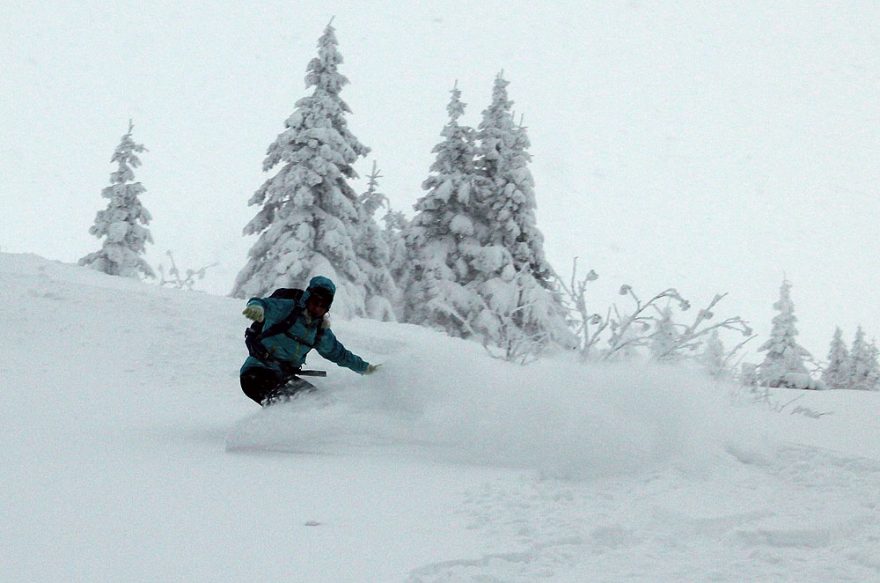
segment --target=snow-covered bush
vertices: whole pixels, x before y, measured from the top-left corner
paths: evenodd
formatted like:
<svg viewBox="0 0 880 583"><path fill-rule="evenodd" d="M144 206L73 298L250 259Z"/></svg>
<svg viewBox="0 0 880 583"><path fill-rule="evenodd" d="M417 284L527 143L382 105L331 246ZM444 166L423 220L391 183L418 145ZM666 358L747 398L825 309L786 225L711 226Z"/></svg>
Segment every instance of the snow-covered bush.
<svg viewBox="0 0 880 583"><path fill-rule="evenodd" d="M213 263L194 270L192 269L187 269L182 273L176 264L172 252L169 250L165 252L169 259L171 265L167 270L167 278L165 266L160 263L158 270L160 274L159 279L159 285L171 287L191 291L198 280L204 279L207 270L217 265L217 263Z"/></svg>
<svg viewBox="0 0 880 583"><path fill-rule="evenodd" d="M570 284L557 277L557 284L563 295L569 314L569 321L577 340L577 349L582 362L590 361L594 348L598 343L609 324L610 318L610 312L604 317L600 314L589 309L587 299L587 292L588 286L599 278L598 274L592 269L581 279L578 278L577 256L573 260Z"/></svg>
<svg viewBox="0 0 880 583"><path fill-rule="evenodd" d="M621 311L616 304L609 322L611 334L608 347L604 354L604 359L615 359L624 357L639 347L649 346L652 359L662 362L697 356L698 350L707 336L717 331L728 330L737 332L750 339L754 336L749 324L739 316L729 317L714 323L708 323L714 319L716 306L727 294L716 294L706 307L697 311L696 315L690 324L676 323L671 308L676 304L682 313L691 309L691 303L674 288L668 288L643 303L630 285L622 285L619 294L629 297L634 304L629 311ZM745 343L744 341L726 356L725 361L729 360Z"/></svg>
<svg viewBox="0 0 880 583"><path fill-rule="evenodd" d="M825 384L821 380L813 379L808 373L795 373L791 372L785 374L779 386L790 388L818 390L823 390L827 388Z"/></svg>
<svg viewBox="0 0 880 583"><path fill-rule="evenodd" d="M618 293L631 299L633 303L629 310L623 310L615 303L604 316L588 307L587 294L588 286L600 278L593 269L581 278L578 277L578 257L573 260L571 276L568 283L557 277L557 283L564 296L570 324L578 340L577 346L581 360L585 362L595 358L606 360L628 360L637 356L640 348L647 347L653 359L662 362L677 360L687 357L697 359L714 377L734 377L732 359L754 336L746 321L739 317L732 317L713 323L715 307L727 294L717 294L704 309L699 310L691 323L686 325L675 321L673 306L677 305L681 313L690 310L692 304L680 295L676 288L669 288L643 302L630 285L622 285ZM745 340L726 353L719 336L721 330L731 330L746 336ZM602 339L607 339L608 347L600 350L598 345Z"/></svg>

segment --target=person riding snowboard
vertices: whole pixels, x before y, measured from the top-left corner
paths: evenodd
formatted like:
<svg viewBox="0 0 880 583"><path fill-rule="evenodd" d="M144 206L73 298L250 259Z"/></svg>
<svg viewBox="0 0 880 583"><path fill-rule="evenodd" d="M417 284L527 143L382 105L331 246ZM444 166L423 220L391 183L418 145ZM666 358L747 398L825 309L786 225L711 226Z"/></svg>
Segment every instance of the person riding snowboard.
<svg viewBox="0 0 880 583"><path fill-rule="evenodd" d="M297 376L308 352L313 348L324 358L360 374L371 374L380 365L372 365L346 349L336 338L329 326L329 320L326 316L335 295L336 286L328 277L316 276L311 279L306 290L278 290L293 293L285 294L274 293L271 297L250 299L242 314L257 323L249 329L246 338L250 354L240 369L240 382L243 392L256 403L266 406L289 397L298 392L314 390L314 386Z"/></svg>

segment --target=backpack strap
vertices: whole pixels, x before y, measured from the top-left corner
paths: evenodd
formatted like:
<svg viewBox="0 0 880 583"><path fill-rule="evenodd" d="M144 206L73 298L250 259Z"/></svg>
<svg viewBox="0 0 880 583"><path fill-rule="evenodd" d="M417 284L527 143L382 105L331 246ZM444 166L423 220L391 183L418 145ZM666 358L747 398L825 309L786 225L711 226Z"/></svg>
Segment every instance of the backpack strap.
<svg viewBox="0 0 880 583"><path fill-rule="evenodd" d="M292 288L279 288L272 293L269 297L279 299L288 299L294 301L294 306L290 313L283 319L277 322L265 330L258 331L257 340L283 333L291 329L295 324L299 316L300 312L298 304L304 292L300 289Z"/></svg>
<svg viewBox="0 0 880 583"><path fill-rule="evenodd" d="M288 333L294 326L300 314L299 305L295 304L290 314L283 319L277 322L257 335L258 342L265 338L283 333Z"/></svg>
<svg viewBox="0 0 880 583"><path fill-rule="evenodd" d="M309 347L312 349L317 349L317 347L320 343L323 335L324 329L322 326L319 326L317 331L315 337L314 343L310 343L306 341L298 336L293 335L290 330L292 329L292 324L289 329L283 332L287 337L299 343Z"/></svg>
<svg viewBox="0 0 880 583"><path fill-rule="evenodd" d="M279 364L283 364L271 355L262 343L262 339L279 334L288 332L295 324L301 311L298 304L304 292L300 289L290 288L280 288L272 293L269 298L288 299L295 301L291 311L286 317L264 330L262 322L255 322L245 330L245 341L249 354L263 362L273 361Z"/></svg>
<svg viewBox="0 0 880 583"><path fill-rule="evenodd" d="M294 288L280 288L271 294L269 298L289 299L294 301L293 309L286 317L262 331L262 323L255 323L245 331L245 342L250 354L262 362L274 361L279 364L283 364L272 356L262 343L262 339L280 334L284 334L293 340L299 343L314 349L320 344L324 330L323 326L319 325L315 338L314 345L290 333L296 323L302 310L300 309L299 302L304 292L303 290Z"/></svg>
<svg viewBox="0 0 880 583"><path fill-rule="evenodd" d="M279 299L290 299L295 301L299 301L303 294L304 290L297 288L279 288L272 292L272 294L268 297Z"/></svg>

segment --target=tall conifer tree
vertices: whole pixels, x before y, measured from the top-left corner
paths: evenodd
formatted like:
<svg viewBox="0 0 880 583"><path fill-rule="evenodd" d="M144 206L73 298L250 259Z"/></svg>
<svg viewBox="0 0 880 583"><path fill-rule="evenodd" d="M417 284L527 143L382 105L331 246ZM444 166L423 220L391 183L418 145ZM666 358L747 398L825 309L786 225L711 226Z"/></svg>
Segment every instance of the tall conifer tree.
<svg viewBox="0 0 880 583"><path fill-rule="evenodd" d="M487 308L478 318L482 327L488 329L490 338L499 334L509 337L512 330L532 340L536 348L552 340L568 346L574 343L573 335L567 324L561 300L551 284L552 270L544 255L543 237L536 224L536 203L533 178L527 166L531 159L527 150L530 145L525 128L515 123L507 90L508 83L500 73L494 81L491 104L483 113L477 136L479 142L477 164L478 201L487 221L491 219L492 228L483 243L484 268L478 290ZM512 319L512 324L498 320L498 316ZM502 344L509 343L509 339L501 339Z"/></svg>
<svg viewBox="0 0 880 583"><path fill-rule="evenodd" d="M478 130L480 187L489 213L497 226L491 232L488 243L502 246L511 254L517 271L527 268L542 285L549 287L549 278L552 271L546 260L543 245L544 238L537 226L534 181L528 166L532 156L527 152L530 145L526 128L515 123L512 112L513 101L508 98L507 88L509 84L500 73L494 81L492 103L483 113L483 119Z"/></svg>
<svg viewBox="0 0 880 583"><path fill-rule="evenodd" d="M314 89L312 94L298 101L294 112L285 122L286 128L269 147L262 167L266 172L280 165L280 170L260 187L249 201L249 205L262 205L261 209L243 230L245 235L259 234L259 239L250 250L248 262L238 275L232 293L236 297L262 296L275 288L302 286L312 276L319 274L331 277L339 285L333 311L344 316L363 315L365 311L367 276L356 255L356 245L363 237L363 214L359 208L358 196L347 181L358 177L352 165L370 151L349 131L346 116L351 111L339 94L348 81L337 69L343 61L332 24L328 24L318 43L318 55L307 66L306 87Z"/></svg>
<svg viewBox="0 0 880 583"><path fill-rule="evenodd" d="M453 336L468 337L475 333L473 319L481 299L471 287L480 265L481 241L488 236L489 227L474 198L474 165L475 153L474 130L458 123L466 107L461 100L461 92L455 84L447 109L450 119L441 132L443 139L433 148L436 158L430 169L431 173L421 186L427 193L415 203L416 213L405 234L409 260L409 272L405 278L405 317L408 322L439 328Z"/></svg>

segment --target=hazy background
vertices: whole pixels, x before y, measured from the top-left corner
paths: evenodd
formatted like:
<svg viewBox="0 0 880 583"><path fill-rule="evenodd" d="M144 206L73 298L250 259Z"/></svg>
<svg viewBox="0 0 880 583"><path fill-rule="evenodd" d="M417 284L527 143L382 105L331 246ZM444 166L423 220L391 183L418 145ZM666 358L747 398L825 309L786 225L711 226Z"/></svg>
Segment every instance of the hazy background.
<svg viewBox="0 0 880 583"><path fill-rule="evenodd" d="M457 79L468 107L465 123L476 125L490 100L493 77L503 68L515 106L530 130L539 219L550 260L561 273L568 273L573 255L598 272L593 307L604 312L623 282L645 297L672 285L700 306L716 292L731 292L718 313L742 315L765 337L784 273L792 282L802 344L823 359L835 324L843 326L849 342L859 322L871 336L880 333L877 260L880 250L880 2L515 2L280 2L5 2L0 11L0 251L35 253L70 263L101 246L87 231L106 202L99 193L109 182L110 158L131 117L136 141L148 147L136 176L148 190L141 199L154 218L149 259L155 267L170 248L182 268L217 263L199 289L227 294L253 240L240 232L257 210L246 201L266 178L260 170L265 151L305 91L303 78L318 38L332 16L350 84L342 94L351 107L350 128L373 152L358 167L364 177L375 158L384 174L380 185L395 207L411 215L446 120L447 93Z"/></svg>

